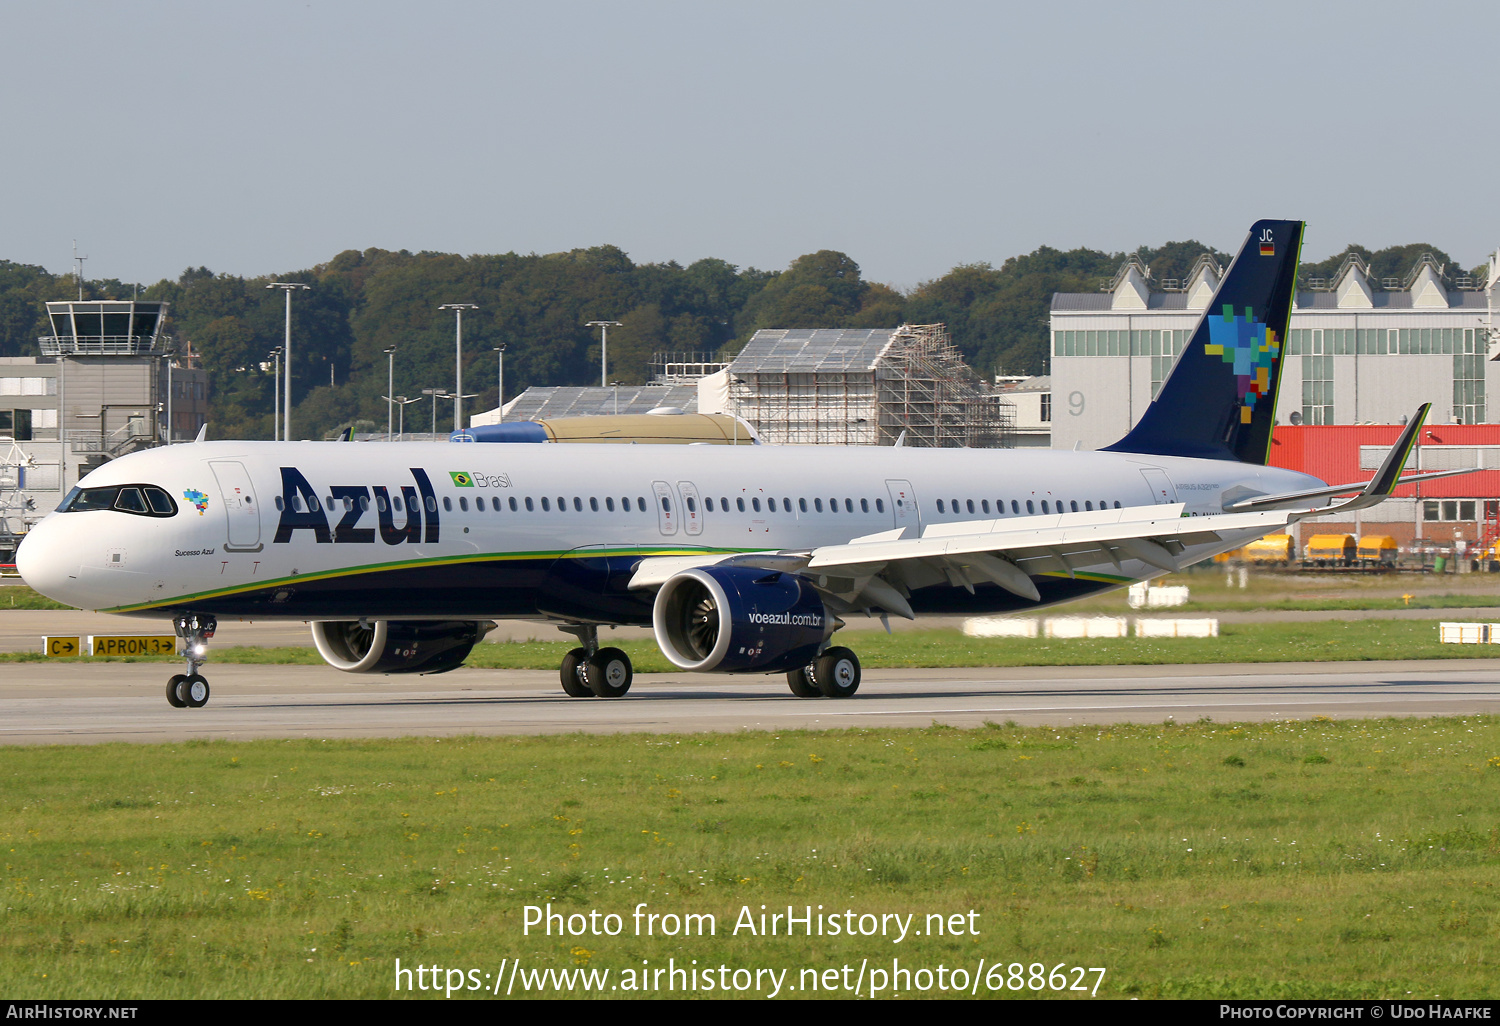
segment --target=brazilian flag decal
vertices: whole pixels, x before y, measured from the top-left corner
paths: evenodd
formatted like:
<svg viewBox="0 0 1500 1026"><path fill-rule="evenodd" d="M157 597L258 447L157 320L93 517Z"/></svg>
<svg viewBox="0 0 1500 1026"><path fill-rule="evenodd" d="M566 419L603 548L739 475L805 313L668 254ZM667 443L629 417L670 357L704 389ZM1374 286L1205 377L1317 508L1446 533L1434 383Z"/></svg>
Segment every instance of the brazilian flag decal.
<svg viewBox="0 0 1500 1026"><path fill-rule="evenodd" d="M453 482L456 487L473 487L474 483L472 478L467 472L449 472Z"/></svg>

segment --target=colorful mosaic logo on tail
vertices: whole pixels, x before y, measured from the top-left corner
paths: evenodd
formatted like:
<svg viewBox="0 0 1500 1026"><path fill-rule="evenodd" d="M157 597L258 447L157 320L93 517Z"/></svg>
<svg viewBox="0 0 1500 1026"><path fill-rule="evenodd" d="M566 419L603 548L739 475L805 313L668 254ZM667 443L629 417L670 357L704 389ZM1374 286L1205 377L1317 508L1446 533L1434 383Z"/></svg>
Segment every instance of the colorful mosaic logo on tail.
<svg viewBox="0 0 1500 1026"><path fill-rule="evenodd" d="M1261 322L1254 319L1252 308L1246 307L1243 316L1235 316L1232 306L1225 304L1222 316L1208 316L1210 339L1204 350L1207 355L1220 357L1224 363L1232 365L1241 402L1240 423L1250 424L1255 405L1259 397L1271 394L1271 374L1281 347L1281 340Z"/></svg>
<svg viewBox="0 0 1500 1026"><path fill-rule="evenodd" d="M208 495L195 489L190 489L183 492L183 497L194 505L198 511L200 516L204 515L209 499Z"/></svg>

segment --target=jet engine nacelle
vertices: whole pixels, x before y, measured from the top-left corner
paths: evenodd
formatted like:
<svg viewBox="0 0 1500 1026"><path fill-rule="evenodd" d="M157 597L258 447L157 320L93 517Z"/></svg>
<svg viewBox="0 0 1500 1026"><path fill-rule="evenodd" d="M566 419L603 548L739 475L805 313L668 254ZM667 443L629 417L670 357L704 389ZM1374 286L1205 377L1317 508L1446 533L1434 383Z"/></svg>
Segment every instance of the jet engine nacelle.
<svg viewBox="0 0 1500 1026"><path fill-rule="evenodd" d="M834 626L819 595L808 581L798 575L753 568L709 566L687 570L667 579L657 594L653 610L654 636L661 650L673 664L685 670L724 673L785 671L806 665L815 659Z"/></svg>
<svg viewBox="0 0 1500 1026"><path fill-rule="evenodd" d="M471 650L495 625L492 621L316 621L311 624L317 650L330 666L350 673L442 673L456 668L464 662Z"/></svg>

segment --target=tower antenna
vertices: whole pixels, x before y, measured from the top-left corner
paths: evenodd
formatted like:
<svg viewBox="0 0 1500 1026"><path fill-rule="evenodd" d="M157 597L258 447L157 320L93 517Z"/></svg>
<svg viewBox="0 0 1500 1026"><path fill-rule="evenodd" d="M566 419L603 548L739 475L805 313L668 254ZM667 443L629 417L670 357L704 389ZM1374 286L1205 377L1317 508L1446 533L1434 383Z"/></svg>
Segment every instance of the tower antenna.
<svg viewBox="0 0 1500 1026"><path fill-rule="evenodd" d="M84 280L83 277L83 261L88 259L88 255L80 256L77 251L77 247L76 238L73 241L73 260L77 265L78 300L82 302L84 298L83 289Z"/></svg>

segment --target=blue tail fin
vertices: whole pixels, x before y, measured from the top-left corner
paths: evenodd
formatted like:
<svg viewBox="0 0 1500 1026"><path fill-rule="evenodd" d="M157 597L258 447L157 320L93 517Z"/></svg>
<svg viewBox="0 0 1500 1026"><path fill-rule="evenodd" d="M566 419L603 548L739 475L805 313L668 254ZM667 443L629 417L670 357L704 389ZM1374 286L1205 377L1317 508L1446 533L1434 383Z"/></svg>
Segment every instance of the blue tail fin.
<svg viewBox="0 0 1500 1026"><path fill-rule="evenodd" d="M1264 465L1268 456L1288 322L1295 291L1295 280L1304 223L1299 221L1257 220L1158 394L1128 434L1105 450L1117 452L1224 459Z"/></svg>

